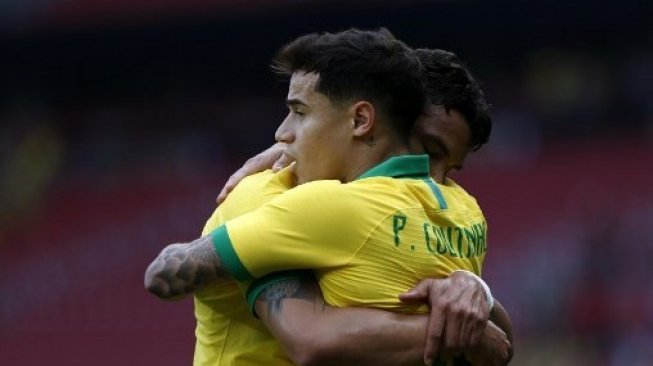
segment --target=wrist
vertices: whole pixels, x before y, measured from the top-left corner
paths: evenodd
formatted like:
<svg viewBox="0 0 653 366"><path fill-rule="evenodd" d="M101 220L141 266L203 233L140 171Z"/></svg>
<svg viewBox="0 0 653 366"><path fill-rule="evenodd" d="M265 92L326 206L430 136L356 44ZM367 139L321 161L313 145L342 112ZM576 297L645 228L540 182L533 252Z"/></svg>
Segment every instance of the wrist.
<svg viewBox="0 0 653 366"><path fill-rule="evenodd" d="M494 306L494 302L495 302L490 289L486 282L480 277L474 273L470 271L466 270L456 270L451 274L458 272L463 272L467 274L472 276L482 287L485 293L487 302L489 307L490 311L492 310Z"/></svg>

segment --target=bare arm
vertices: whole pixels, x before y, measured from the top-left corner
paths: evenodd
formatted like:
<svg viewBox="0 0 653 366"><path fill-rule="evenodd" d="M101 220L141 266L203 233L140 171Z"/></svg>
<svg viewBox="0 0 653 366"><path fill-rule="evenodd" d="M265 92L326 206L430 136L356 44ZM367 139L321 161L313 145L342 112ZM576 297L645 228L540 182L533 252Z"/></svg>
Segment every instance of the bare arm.
<svg viewBox="0 0 653 366"><path fill-rule="evenodd" d="M414 365L423 364L427 331L429 320L427 315L408 315L368 308L332 308L325 304L319 287L315 282L308 280L289 280L270 285L262 294L256 304L256 311L275 337L279 340L291 359L299 365L310 365L373 364ZM490 322L482 333L480 342L473 349L476 361L475 366L494 365L505 365L509 361L508 352L509 345L505 333ZM461 285L446 279L440 280L444 287Z"/></svg>
<svg viewBox="0 0 653 366"><path fill-rule="evenodd" d="M373 365L385 364L400 365L421 365L428 319L427 315L405 315L367 308L333 308L325 305L319 286L312 280L287 280L269 286L261 295L256 304L256 312L272 333L280 342L293 362L299 365L340 365L344 364Z"/></svg>
<svg viewBox="0 0 653 366"><path fill-rule="evenodd" d="M161 252L147 268L144 281L146 289L160 298L168 300L177 300L199 287L218 280L231 278L229 273L222 268L220 259L214 249L211 236L206 236L189 243L172 244L164 248Z"/></svg>

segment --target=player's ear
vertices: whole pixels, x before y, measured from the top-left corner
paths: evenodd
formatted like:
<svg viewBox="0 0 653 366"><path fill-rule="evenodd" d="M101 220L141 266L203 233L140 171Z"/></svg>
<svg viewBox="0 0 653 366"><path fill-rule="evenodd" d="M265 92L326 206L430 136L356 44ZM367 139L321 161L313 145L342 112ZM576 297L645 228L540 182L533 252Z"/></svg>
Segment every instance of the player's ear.
<svg viewBox="0 0 653 366"><path fill-rule="evenodd" d="M370 102L364 101L360 101L355 103L352 107L353 117L353 133L355 137L361 137L366 135L373 129L375 122L375 111L374 107Z"/></svg>

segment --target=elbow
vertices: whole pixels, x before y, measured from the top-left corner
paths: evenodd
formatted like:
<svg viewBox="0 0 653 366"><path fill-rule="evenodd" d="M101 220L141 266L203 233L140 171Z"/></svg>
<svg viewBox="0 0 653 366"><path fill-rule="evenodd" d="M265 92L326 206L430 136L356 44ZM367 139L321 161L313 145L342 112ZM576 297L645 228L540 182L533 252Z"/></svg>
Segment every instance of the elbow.
<svg viewBox="0 0 653 366"><path fill-rule="evenodd" d="M192 288L189 283L188 275L182 276L182 272L181 267L185 264L180 260L188 257L188 254L184 252L189 246L185 244L171 244L164 248L161 252L148 267L145 272L144 279L144 286L146 290L158 297L165 300L177 300L183 298Z"/></svg>
<svg viewBox="0 0 653 366"><path fill-rule="evenodd" d="M169 287L167 283L162 279L158 275L152 268L151 265L145 272L144 282L144 286L147 291L151 293L160 298L165 299L169 294Z"/></svg>
<svg viewBox="0 0 653 366"><path fill-rule="evenodd" d="M145 273L144 280L144 286L146 290L159 298L163 300L176 300L180 298L179 294L175 294L174 287L169 281L167 281L160 271L153 270L152 265L149 266Z"/></svg>

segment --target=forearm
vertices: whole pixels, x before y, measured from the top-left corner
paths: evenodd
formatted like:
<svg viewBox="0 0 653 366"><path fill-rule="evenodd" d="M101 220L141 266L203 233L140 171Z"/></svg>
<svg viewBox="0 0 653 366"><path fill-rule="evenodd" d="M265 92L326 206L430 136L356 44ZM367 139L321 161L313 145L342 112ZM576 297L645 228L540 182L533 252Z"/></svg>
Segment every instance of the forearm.
<svg viewBox="0 0 653 366"><path fill-rule="evenodd" d="M146 289L160 298L168 300L176 300L204 285L223 279L230 278L229 274L222 268L220 259L214 249L211 236L206 236L189 243L167 245L147 268L144 280Z"/></svg>
<svg viewBox="0 0 653 366"><path fill-rule="evenodd" d="M397 365L423 365L423 358L428 320L428 315L408 315L367 308L333 308L307 298L287 298L282 300L282 305L270 305L263 301L257 303L257 312L273 335L280 342L291 359L299 365L341 365L345 364L368 365L388 364ZM505 336L489 321L488 329L484 334L479 347L485 347L486 355L492 356L492 360L500 359L500 364L507 364L508 360L505 355ZM477 365L497 364L480 361Z"/></svg>
<svg viewBox="0 0 653 366"><path fill-rule="evenodd" d="M292 360L299 365L314 364L325 365L334 364L392 364L403 365L422 364L426 343L426 336L429 320L427 315L407 315L366 308L332 308L325 304L319 287L312 279L285 279L267 286L256 303L256 311L273 334L280 342ZM470 350L470 358L475 366L494 365L505 365L509 360L508 353L509 343L504 332L490 321L485 328L478 346ZM505 323L507 315L499 303L496 316ZM509 331L509 320L506 329Z"/></svg>
<svg viewBox="0 0 653 366"><path fill-rule="evenodd" d="M426 315L405 315L367 308L331 308L324 303L319 287L316 283L304 280L291 280L269 286L256 303L257 314L281 344L294 363L301 365L340 365L344 364L371 365L385 364L402 365L421 365L428 319Z"/></svg>

